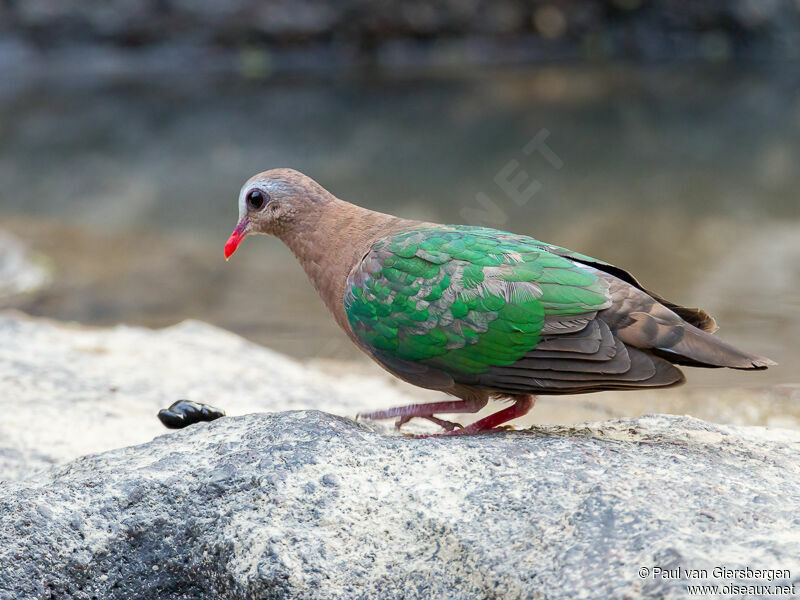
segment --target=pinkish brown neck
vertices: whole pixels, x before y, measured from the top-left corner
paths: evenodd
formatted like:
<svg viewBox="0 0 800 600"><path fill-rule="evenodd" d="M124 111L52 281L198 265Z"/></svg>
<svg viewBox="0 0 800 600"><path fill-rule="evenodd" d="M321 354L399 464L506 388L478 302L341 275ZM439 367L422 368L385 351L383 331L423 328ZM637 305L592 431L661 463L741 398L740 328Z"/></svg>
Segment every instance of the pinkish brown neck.
<svg viewBox="0 0 800 600"><path fill-rule="evenodd" d="M333 198L320 208L311 212L304 218L296 220L290 228L280 232L278 236L297 258L312 284L339 325L350 335L350 330L343 304L346 281L354 265L361 261L376 239L413 222L389 215L372 211Z"/></svg>

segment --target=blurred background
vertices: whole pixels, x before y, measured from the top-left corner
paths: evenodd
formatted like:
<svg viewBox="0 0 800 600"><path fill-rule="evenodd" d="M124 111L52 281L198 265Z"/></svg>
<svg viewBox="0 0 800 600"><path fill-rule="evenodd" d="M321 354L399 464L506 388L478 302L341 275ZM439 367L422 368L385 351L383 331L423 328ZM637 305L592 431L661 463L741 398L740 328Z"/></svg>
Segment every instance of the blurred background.
<svg viewBox="0 0 800 600"><path fill-rule="evenodd" d="M431 2L343 0L338 2L271 0L0 0L0 305L33 315L93 325L124 323L158 327L197 317L302 360L365 360L336 327L288 251L276 239L250 238L227 265L221 250L236 221L238 188L253 173L280 166L303 170L344 200L405 217L500 227L578 250L632 270L647 287L676 302L704 308L717 317L725 340L779 361L780 366L758 374L716 370L690 372L688 390L726 387L795 395L800 359L800 4L797 0L455 0ZM513 160L537 188L529 203L515 203L494 181ZM523 150L538 135L553 154Z"/></svg>

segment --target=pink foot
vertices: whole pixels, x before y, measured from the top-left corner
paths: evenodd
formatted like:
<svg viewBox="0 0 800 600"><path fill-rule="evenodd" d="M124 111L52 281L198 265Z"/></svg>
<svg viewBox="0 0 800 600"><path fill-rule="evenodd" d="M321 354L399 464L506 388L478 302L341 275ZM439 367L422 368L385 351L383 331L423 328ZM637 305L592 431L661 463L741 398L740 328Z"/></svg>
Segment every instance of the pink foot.
<svg viewBox="0 0 800 600"><path fill-rule="evenodd" d="M463 426L456 423L434 417L434 413L472 413L477 412L486 405L488 399L482 398L422 404L418 404L361 414L356 417L374 420L386 419L397 417L395 425L397 429L415 417L423 418L437 424L447 431L452 431Z"/></svg>
<svg viewBox="0 0 800 600"><path fill-rule="evenodd" d="M461 424L438 418L432 415L419 415L416 417L428 420L441 427L446 431L452 431L458 428L464 428ZM409 422L414 416L405 416L397 419L395 423L395 427L398 431L405 424Z"/></svg>
<svg viewBox="0 0 800 600"><path fill-rule="evenodd" d="M463 435L479 433L491 431L511 430L512 426L503 424L510 420L520 417L528 413L534 407L536 397L532 395L515 396L514 404L508 407L458 430L450 430L435 434L414 436L419 438L430 437L435 437L455 435Z"/></svg>
<svg viewBox="0 0 800 600"><path fill-rule="evenodd" d="M466 427L432 416L436 413L460 413L477 412L486 405L487 399L451 401L435 403L410 405L405 407L400 407L358 415L358 418L364 418L374 420L397 417L395 426L398 430L406 423L415 417L424 418L442 427L445 431L437 434L421 435L414 435L410 437L433 437L447 435L460 435L477 433L492 430L507 429L511 427L502 425L508 421L524 415L530 411L535 403L535 396L529 395L513 396L514 404L482 419Z"/></svg>

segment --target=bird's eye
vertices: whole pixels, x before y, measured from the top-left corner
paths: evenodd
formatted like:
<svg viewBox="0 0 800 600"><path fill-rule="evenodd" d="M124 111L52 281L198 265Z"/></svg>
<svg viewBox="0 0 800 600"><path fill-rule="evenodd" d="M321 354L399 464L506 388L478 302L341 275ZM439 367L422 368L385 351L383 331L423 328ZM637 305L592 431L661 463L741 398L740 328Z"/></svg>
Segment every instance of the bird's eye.
<svg viewBox="0 0 800 600"><path fill-rule="evenodd" d="M257 189L249 191L246 197L247 207L252 210L259 210L264 207L267 202L268 198L267 194Z"/></svg>

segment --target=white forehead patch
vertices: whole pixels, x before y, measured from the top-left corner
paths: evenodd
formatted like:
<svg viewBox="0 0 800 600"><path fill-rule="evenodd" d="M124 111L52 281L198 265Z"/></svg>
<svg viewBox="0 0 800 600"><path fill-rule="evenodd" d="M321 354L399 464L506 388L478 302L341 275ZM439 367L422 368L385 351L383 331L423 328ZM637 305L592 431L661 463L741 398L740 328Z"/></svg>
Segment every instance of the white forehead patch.
<svg viewBox="0 0 800 600"><path fill-rule="evenodd" d="M240 191L238 202L238 215L240 220L245 216L246 212L246 205L245 196L246 192L250 189L250 184L246 184Z"/></svg>
<svg viewBox="0 0 800 600"><path fill-rule="evenodd" d="M240 191L238 201L239 220L247 214L246 197L248 192L253 189L261 189L273 198L283 195L292 195L292 189L290 184L284 180L256 176L246 182Z"/></svg>

